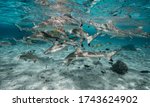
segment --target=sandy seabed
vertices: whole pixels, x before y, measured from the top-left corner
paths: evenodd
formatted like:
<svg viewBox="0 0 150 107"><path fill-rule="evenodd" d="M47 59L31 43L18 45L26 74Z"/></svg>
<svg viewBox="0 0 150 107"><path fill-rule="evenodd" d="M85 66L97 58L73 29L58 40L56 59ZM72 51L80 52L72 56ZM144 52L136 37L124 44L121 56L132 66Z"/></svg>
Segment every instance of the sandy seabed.
<svg viewBox="0 0 150 107"><path fill-rule="evenodd" d="M120 60L127 64L128 68L129 68L128 72L124 75L120 75L114 72L110 69L111 65L109 64L107 59L103 58L99 59L100 58L85 58L73 61L71 64L67 65L63 63L63 59L71 52L74 50L71 46L67 49L56 53L45 55L44 56L43 51L50 46L48 43L28 45L21 43L17 43L16 45L4 46L0 47L0 89L9 90L109 90L107 89L114 90L118 89L125 90L150 90L150 73L140 73L140 71L145 70L150 70L150 48L137 47L138 50L136 51L123 50L113 57L114 62ZM31 60L24 61L18 57L24 52L33 51L31 50L35 50L35 54L41 59L35 62ZM111 49L119 48L120 45L115 44L111 44L109 47ZM108 45L104 45L99 49L108 48L108 46Z"/></svg>

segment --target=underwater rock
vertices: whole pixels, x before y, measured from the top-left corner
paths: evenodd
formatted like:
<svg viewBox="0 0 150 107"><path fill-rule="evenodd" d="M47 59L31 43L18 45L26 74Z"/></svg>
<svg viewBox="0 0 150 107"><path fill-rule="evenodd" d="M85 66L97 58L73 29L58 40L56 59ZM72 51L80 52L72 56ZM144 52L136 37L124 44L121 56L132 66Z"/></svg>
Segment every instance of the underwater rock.
<svg viewBox="0 0 150 107"><path fill-rule="evenodd" d="M119 60L114 64L112 65L111 69L112 71L122 75L126 74L128 72L128 68L126 64L123 62Z"/></svg>
<svg viewBox="0 0 150 107"><path fill-rule="evenodd" d="M139 72L141 73L150 73L150 71L146 70L142 70L142 71Z"/></svg>
<svg viewBox="0 0 150 107"><path fill-rule="evenodd" d="M131 51L137 51L137 50L133 44L129 44L121 47L122 50Z"/></svg>

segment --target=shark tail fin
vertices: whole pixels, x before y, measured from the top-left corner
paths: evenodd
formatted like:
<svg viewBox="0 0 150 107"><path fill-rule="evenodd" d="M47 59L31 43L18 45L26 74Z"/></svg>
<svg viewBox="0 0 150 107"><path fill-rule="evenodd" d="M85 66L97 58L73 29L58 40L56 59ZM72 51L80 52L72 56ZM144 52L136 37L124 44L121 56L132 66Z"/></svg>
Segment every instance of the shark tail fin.
<svg viewBox="0 0 150 107"><path fill-rule="evenodd" d="M106 58L107 60L111 60L113 56L117 54L119 52L117 51L113 51L111 52L106 54Z"/></svg>
<svg viewBox="0 0 150 107"><path fill-rule="evenodd" d="M66 63L67 66L71 64L71 62L75 59L71 58L73 59L67 59L63 61L65 65Z"/></svg>
<svg viewBox="0 0 150 107"><path fill-rule="evenodd" d="M85 39L87 39L88 46L90 46L90 43L99 35L95 34L94 36L89 36Z"/></svg>

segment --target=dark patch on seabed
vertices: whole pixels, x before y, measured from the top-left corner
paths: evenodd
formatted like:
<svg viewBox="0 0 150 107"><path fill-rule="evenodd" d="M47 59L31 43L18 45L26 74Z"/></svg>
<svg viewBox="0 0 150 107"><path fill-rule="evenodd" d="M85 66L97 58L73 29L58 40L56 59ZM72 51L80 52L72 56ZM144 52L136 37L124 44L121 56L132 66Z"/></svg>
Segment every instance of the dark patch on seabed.
<svg viewBox="0 0 150 107"><path fill-rule="evenodd" d="M150 0L73 0L5 0L1 0L0 3L0 74L0 89L9 90L26 90L30 89L35 90L103 90L150 90Z"/></svg>

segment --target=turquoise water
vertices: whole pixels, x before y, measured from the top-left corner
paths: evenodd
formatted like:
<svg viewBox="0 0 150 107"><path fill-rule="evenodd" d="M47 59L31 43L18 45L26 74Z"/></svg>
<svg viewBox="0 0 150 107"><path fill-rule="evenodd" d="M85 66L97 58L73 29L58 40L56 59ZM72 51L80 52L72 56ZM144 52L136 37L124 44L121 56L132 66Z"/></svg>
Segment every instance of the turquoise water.
<svg viewBox="0 0 150 107"><path fill-rule="evenodd" d="M144 89L150 90L150 17L150 0L0 0L0 89L22 89L20 90L29 89L55 89L53 90L62 89L98 89L102 90L107 89L124 89L128 90L133 89L135 90ZM59 28L47 24L44 26L39 25L54 17L56 18L65 16L71 18L72 22L67 22L65 26L61 27L65 32L69 38L68 42L72 42L70 37L71 33L70 32L75 28L81 28L84 33L91 37L99 33L96 38L93 39L89 46L86 39L83 41L81 50L89 52L105 52L105 54L116 50L119 52L113 56L113 64L120 60L126 64L128 68L128 72L123 75L118 74L112 71L110 61L107 57L98 57L94 58L86 57L80 59L77 58L69 64L64 63L66 57L75 50L77 46L69 45L65 48L59 51L47 54L43 54L47 49L51 47L56 40L49 41L49 39L33 38L33 35L37 35L41 32L51 33L55 36L57 32L53 34L51 31L57 30ZM77 39L71 39L79 46L82 33ZM146 73L142 73L141 71L147 71ZM73 20L76 24L72 24ZM97 23L95 25L91 22ZM20 56L25 55L24 58ZM35 39L30 41L29 39Z"/></svg>

